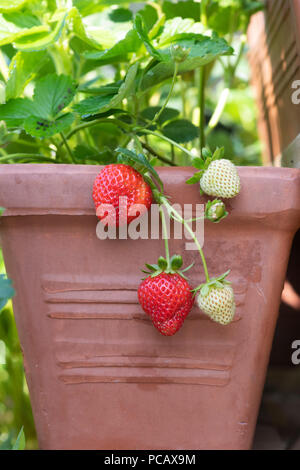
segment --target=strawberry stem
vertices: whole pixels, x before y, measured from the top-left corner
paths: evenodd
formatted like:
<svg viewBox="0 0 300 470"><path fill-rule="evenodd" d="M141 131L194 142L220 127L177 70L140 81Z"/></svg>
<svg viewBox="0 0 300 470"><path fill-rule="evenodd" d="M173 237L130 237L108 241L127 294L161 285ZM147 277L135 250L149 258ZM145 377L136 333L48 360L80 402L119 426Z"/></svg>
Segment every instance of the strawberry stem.
<svg viewBox="0 0 300 470"><path fill-rule="evenodd" d="M163 204L166 208L170 216L172 216L173 215L175 219L182 223L186 229L190 234L197 247L198 250L201 258L204 270L206 279L206 283L210 281L206 260L203 251L197 238L195 234L188 224L181 216L171 205L167 199L163 195L161 198L161 204Z"/></svg>
<svg viewBox="0 0 300 470"><path fill-rule="evenodd" d="M170 256L169 252L168 235L166 223L166 220L163 208L164 207L160 206L159 210L162 223L162 232L165 245L165 249L166 259L168 264L167 269L171 268L170 267Z"/></svg>
<svg viewBox="0 0 300 470"><path fill-rule="evenodd" d="M164 104L163 105L160 109L155 115L153 119L146 127L147 128L149 127L158 121L159 118L166 107L171 97L176 81L178 70L179 65L177 61L175 61L174 68L173 76L171 86L169 90L169 92Z"/></svg>
<svg viewBox="0 0 300 470"><path fill-rule="evenodd" d="M140 127L136 127L138 128L132 129L136 132L142 131L143 133L155 136L156 137L169 143L180 150L187 155L192 159L194 158L194 155L189 151L185 148L173 140L163 135L153 131Z"/></svg>

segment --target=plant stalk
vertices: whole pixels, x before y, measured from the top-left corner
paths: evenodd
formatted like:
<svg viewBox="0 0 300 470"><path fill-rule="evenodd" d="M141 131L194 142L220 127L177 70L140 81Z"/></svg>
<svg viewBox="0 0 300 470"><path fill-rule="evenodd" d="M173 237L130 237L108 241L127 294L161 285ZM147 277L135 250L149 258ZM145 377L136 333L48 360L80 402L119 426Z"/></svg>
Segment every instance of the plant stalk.
<svg viewBox="0 0 300 470"><path fill-rule="evenodd" d="M202 158L202 150L205 146L205 89L206 69L203 65L200 69L199 73L199 77L198 100L198 105L200 114L199 121L199 149L200 155Z"/></svg>
<svg viewBox="0 0 300 470"><path fill-rule="evenodd" d="M170 256L169 252L168 235L165 216L162 205L159 209L159 210L162 223L162 233L164 241L165 246L165 250L166 258L168 265L168 270L170 267Z"/></svg>

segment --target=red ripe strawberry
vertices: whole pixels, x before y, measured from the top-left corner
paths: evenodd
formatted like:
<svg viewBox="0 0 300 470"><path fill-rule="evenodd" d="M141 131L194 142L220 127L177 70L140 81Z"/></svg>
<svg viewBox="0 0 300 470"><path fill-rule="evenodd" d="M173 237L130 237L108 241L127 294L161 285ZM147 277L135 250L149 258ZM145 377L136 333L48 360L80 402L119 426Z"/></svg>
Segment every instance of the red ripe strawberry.
<svg viewBox="0 0 300 470"><path fill-rule="evenodd" d="M181 327L186 317L189 313L194 303L194 298L192 294L191 289L187 281L177 273L169 274L164 272L154 277L149 276L141 283L138 292L139 301L145 313L150 316L155 327L165 336L173 336Z"/></svg>
<svg viewBox="0 0 300 470"><path fill-rule="evenodd" d="M130 166L123 164L111 164L104 167L98 175L95 180L93 188L93 198L97 212L97 215L100 220L106 218L108 225L121 225L128 224L133 220L144 213L150 208L152 201L152 192L150 187L144 180L141 174ZM128 214L132 206L137 204L142 205L136 213ZM127 197L127 210L125 204L122 211L120 210L119 201L120 196L122 201ZM105 208L99 212L100 207L104 204L112 205L114 209Z"/></svg>

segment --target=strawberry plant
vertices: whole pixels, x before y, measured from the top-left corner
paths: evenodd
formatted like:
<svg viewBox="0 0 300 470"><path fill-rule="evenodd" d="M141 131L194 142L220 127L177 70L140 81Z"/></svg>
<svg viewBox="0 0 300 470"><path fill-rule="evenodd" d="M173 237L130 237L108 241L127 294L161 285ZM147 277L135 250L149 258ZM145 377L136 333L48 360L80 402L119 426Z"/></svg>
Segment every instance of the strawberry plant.
<svg viewBox="0 0 300 470"><path fill-rule="evenodd" d="M105 165L94 182L93 196L98 218L109 225L126 225L140 214L130 214L132 204L142 204L146 212L153 202L159 204L166 252L156 265L147 264L149 275L139 287L139 298L142 306L162 335L171 335L178 331L193 304L194 298L185 276L180 255L170 257L163 210L173 219L183 224L197 246L205 275L205 284L194 289L194 295L199 291L197 303L211 318L223 324L231 321L234 313L234 295L226 280L227 272L212 280L209 275L204 253L193 230L171 204L155 168L156 164L175 166L179 163L194 166L197 171L186 183L198 184L200 192L218 198L207 202L204 217L213 223L219 222L228 215L223 199L235 197L240 192L240 181L235 165L224 157L224 151L216 145L211 149L205 144L219 122L231 89L235 87L237 69L245 47L245 35L251 15L262 8L262 3L248 0L203 0L199 3L190 0L146 2L127 2L71 0L43 1L16 0L12 2L0 1L0 74L0 163L56 163ZM207 123L205 109L207 84L215 66L221 67L224 87L216 107ZM187 106L188 85L191 79L197 90L197 117ZM127 197L129 204L124 215L119 204L121 197ZM101 209L108 203L115 209L116 218ZM180 97L180 105L176 108L170 105L175 95Z"/></svg>

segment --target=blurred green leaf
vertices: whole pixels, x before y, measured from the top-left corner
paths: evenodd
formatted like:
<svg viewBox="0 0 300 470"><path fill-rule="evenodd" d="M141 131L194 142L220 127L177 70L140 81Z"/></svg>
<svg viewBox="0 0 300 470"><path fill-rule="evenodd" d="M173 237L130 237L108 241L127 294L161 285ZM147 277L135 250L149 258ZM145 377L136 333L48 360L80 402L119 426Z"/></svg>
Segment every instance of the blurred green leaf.
<svg viewBox="0 0 300 470"><path fill-rule="evenodd" d="M49 46L57 41L61 34L67 18L68 13L64 13L58 20L53 28L49 30L49 26L47 25L36 26L29 29L23 29L17 33L14 38L9 38L8 42L14 42L14 48L25 51L34 51L46 49Z"/></svg>
<svg viewBox="0 0 300 470"><path fill-rule="evenodd" d="M176 109L167 107L163 110L158 119L158 123L161 125L165 122L174 119L179 116L180 112ZM151 107L146 108L141 112L141 116L146 119L150 121L152 121L157 113L160 111L161 107L157 106L153 106Z"/></svg>
<svg viewBox="0 0 300 470"><path fill-rule="evenodd" d="M5 274L0 274L0 312L2 309L6 304L10 298L14 296L15 292L12 286L12 282L11 280L6 278Z"/></svg>
<svg viewBox="0 0 300 470"><path fill-rule="evenodd" d="M193 140L198 137L198 128L189 121L184 119L179 119L171 121L162 128L162 133L167 137L173 140L178 143L182 143L189 142Z"/></svg>
<svg viewBox="0 0 300 470"><path fill-rule="evenodd" d="M12 448L12 450L24 450L25 448L25 436L24 432L23 427L22 427L19 433L16 441Z"/></svg>
<svg viewBox="0 0 300 470"><path fill-rule="evenodd" d="M29 0L1 0L0 3L0 11L1 13L5 12L9 12L18 10L22 8L28 1Z"/></svg>
<svg viewBox="0 0 300 470"><path fill-rule="evenodd" d="M162 60L162 57L160 53L153 45L148 36L148 34L143 22L143 17L139 14L137 14L134 21L134 27L139 37L144 44L149 54L153 57L158 60Z"/></svg>
<svg viewBox="0 0 300 470"><path fill-rule="evenodd" d="M23 36L35 34L37 35L42 34L46 34L49 29L47 25L41 25L28 28L21 27L17 25L12 21L10 22L7 18L12 19L16 16L8 16L4 17L4 15L0 13L0 46L12 43Z"/></svg>
<svg viewBox="0 0 300 470"><path fill-rule="evenodd" d="M139 38L137 32L131 29L126 35L124 39L122 39L115 44L111 48L99 51L85 51L83 54L86 59L93 60L97 60L100 64L120 62L125 62L130 54L138 51L143 42Z"/></svg>
<svg viewBox="0 0 300 470"><path fill-rule="evenodd" d="M192 0L180 0L175 3L171 1L164 1L162 7L163 11L166 15L166 18L169 19L176 17L187 18L191 18L195 20L199 20L200 13L200 8L199 3Z"/></svg>
<svg viewBox="0 0 300 470"><path fill-rule="evenodd" d="M124 8L119 8L112 10L109 14L109 18L113 21L117 23L127 22L131 20L133 16L132 12L128 9Z"/></svg>

